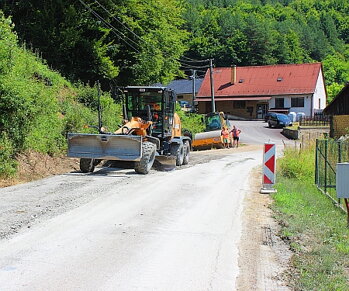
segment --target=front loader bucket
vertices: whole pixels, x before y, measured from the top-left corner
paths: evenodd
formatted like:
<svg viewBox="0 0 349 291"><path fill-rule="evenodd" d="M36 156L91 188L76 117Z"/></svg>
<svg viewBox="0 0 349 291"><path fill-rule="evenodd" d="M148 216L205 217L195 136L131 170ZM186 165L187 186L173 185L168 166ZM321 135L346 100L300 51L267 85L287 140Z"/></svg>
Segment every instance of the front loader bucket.
<svg viewBox="0 0 349 291"><path fill-rule="evenodd" d="M140 136L121 135L109 134L90 134L68 133L68 157L108 160L133 161L139 161L142 155L142 137Z"/></svg>
<svg viewBox="0 0 349 291"><path fill-rule="evenodd" d="M156 155L155 160L153 166L156 170L163 171L170 171L175 169L176 167L176 157L174 156Z"/></svg>

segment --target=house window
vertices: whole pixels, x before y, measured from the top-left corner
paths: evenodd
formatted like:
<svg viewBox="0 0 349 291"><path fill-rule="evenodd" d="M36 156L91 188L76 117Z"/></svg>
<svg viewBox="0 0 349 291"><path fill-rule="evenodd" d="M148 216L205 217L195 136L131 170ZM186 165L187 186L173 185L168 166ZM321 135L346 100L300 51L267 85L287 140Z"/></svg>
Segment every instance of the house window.
<svg viewBox="0 0 349 291"><path fill-rule="evenodd" d="M244 109L246 106L246 101L242 101L240 100L238 101L234 101L233 104L233 108L236 109Z"/></svg>
<svg viewBox="0 0 349 291"><path fill-rule="evenodd" d="M275 98L275 108L284 108L284 98Z"/></svg>
<svg viewBox="0 0 349 291"><path fill-rule="evenodd" d="M291 107L304 107L304 97L300 97L302 98L291 98Z"/></svg>
<svg viewBox="0 0 349 291"><path fill-rule="evenodd" d="M177 99L183 99L184 96L182 95L177 95Z"/></svg>

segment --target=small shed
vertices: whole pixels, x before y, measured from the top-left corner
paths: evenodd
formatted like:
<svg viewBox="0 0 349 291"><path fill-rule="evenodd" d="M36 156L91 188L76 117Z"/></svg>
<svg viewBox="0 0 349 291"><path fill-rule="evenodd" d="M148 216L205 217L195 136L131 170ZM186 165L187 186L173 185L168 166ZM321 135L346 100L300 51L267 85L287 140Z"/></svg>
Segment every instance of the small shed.
<svg viewBox="0 0 349 291"><path fill-rule="evenodd" d="M349 83L347 83L345 87L341 90L328 106L324 110L324 114L331 116L331 125L330 136L336 138L344 135L349 134Z"/></svg>

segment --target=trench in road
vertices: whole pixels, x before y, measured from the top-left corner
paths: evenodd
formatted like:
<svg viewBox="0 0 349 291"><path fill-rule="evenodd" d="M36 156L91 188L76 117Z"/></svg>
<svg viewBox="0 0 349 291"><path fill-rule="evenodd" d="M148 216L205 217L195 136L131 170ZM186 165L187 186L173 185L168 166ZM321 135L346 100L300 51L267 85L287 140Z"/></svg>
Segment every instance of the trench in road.
<svg viewBox="0 0 349 291"><path fill-rule="evenodd" d="M231 155L223 159L181 170L168 173L159 172L149 176L143 176L129 184L110 183L110 177L100 177L94 181L102 186L105 179L109 180L107 195L34 227L34 228L7 241L0 242L0 282L1 290L63 290L81 289L91 290L233 290L238 270L237 260L238 256L237 245L240 237L242 202L244 194L248 189L248 178L251 168L261 163L261 152L250 152ZM61 176L62 182L69 180L69 176ZM75 191L89 191L82 186Z"/></svg>

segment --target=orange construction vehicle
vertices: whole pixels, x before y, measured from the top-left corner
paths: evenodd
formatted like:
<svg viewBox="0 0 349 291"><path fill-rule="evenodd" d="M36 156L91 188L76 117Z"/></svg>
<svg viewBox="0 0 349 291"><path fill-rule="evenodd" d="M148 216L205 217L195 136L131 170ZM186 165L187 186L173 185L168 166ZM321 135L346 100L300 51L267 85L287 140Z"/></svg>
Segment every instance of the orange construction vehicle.
<svg viewBox="0 0 349 291"><path fill-rule="evenodd" d="M164 87L133 86L129 86L122 89L123 94L123 113L124 121L122 126L114 133L105 133L100 121L99 124L99 134L68 133L68 157L80 158L80 168L82 172L93 172L96 165L103 160L114 160L124 162L133 162L135 171L141 174L147 174L155 163L162 169L168 170L178 166L188 164L191 145L191 139L186 136L182 136L181 123L179 116L175 112L176 97L175 92Z"/></svg>
<svg viewBox="0 0 349 291"><path fill-rule="evenodd" d="M221 132L224 126L230 129L230 124L228 119L225 119L225 116L223 112L215 112L213 113L209 113L204 116L204 120L206 128L205 127L205 132L195 134L192 144L193 149L198 150L208 149L215 148L223 148L224 146L223 141L221 137Z"/></svg>

